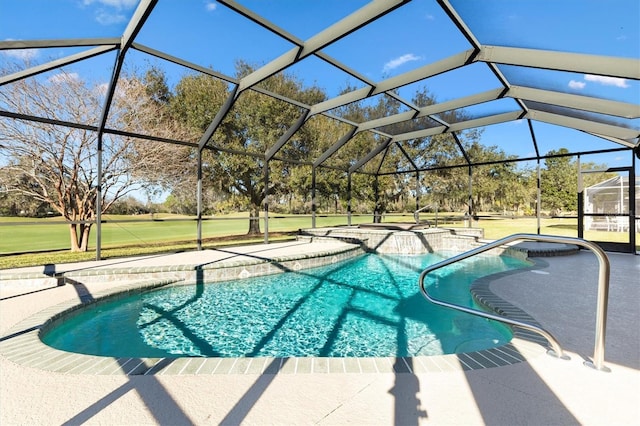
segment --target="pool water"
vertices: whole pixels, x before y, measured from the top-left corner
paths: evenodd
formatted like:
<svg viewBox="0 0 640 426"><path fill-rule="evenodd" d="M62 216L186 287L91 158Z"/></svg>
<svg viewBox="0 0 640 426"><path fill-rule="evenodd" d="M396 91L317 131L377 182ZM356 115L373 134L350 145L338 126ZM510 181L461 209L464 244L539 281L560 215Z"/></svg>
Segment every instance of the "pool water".
<svg viewBox="0 0 640 426"><path fill-rule="evenodd" d="M435 355L473 351L503 345L512 339L509 329L499 323L429 304L418 291L418 276L425 267L443 259L442 255L432 254L416 256L368 254L325 267L221 283L177 285L103 302L70 315L41 337L45 343L60 350L114 357L169 357L192 356L221 357L373 357ZM528 266L526 262L503 256L482 256L438 270L427 284L435 297L467 306L475 306L469 291L470 284L479 277L498 272Z"/></svg>

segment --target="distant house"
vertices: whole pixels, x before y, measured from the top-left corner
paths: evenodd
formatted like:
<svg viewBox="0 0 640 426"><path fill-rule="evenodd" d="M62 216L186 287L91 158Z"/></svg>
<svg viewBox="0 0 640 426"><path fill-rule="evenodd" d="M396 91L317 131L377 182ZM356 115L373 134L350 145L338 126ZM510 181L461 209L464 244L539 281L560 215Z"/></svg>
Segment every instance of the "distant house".
<svg viewBox="0 0 640 426"><path fill-rule="evenodd" d="M621 214L628 214L629 210L629 177L617 176L584 189L584 209L585 213L591 213L602 214L606 216L585 216L584 222L586 230L601 230L622 232L629 230L629 217L614 216ZM635 210L637 216L640 212L640 188L636 184L635 199ZM637 229L640 221L636 220L636 227ZM636 177L636 182L640 181L640 177Z"/></svg>

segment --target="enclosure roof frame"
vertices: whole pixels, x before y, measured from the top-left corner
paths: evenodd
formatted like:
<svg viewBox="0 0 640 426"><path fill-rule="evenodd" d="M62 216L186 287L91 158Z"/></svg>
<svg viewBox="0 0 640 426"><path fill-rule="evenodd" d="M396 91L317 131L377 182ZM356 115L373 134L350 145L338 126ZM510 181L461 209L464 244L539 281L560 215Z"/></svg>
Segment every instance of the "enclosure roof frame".
<svg viewBox="0 0 640 426"><path fill-rule="evenodd" d="M631 122L640 118L640 104L563 92L521 84L513 84L499 69L503 66L586 74L614 78L640 81L640 59L511 46L506 39L504 45L484 44L449 0L435 0L437 4L468 43L469 48L403 73L375 82L361 70L345 64L328 54L324 49L406 6L411 0L373 0L357 10L303 40L256 12L234 0L218 0L219 4L241 17L263 28L293 47L244 76L234 77L144 44L136 39L148 18L152 16L159 0L141 0L120 37L92 37L70 39L0 40L0 52L9 50L59 47L88 48L45 63L32 66L0 77L0 87L115 51L116 57L102 115L96 128L85 123L71 123L43 117L33 117L0 109L0 117L46 122L51 124L94 129L99 133L113 134L209 149L234 152L211 144L212 137L241 94L249 89L302 109L301 115L263 154L236 152L240 155L262 156L267 162L273 159L288 161L276 156L308 120L316 115L322 115L350 126L350 130L314 158L291 162L309 164L315 167L337 167L326 162L356 136L366 131L384 140L343 169L347 173L362 172L362 167L383 151L396 144L415 169L419 169L400 142L411 140L426 139L442 134L450 134L465 153L460 139L467 130L527 119L535 156L526 158L539 161L547 157L540 150L532 124L541 123L576 130L610 143L611 148L570 153L577 154L639 149L640 143L640 128ZM224 81L230 89L228 98L197 143L125 132L107 128L106 123L114 91L120 77L120 69L130 51L136 51ZM260 83L310 57L316 58L359 81L363 86L310 105L264 89ZM484 64L496 77L496 88L423 106L417 105L398 94L400 88L475 64ZM333 112L351 103L364 101L379 95L389 96L406 107L406 111L357 123ZM501 112L450 123L438 115L506 99L513 100L517 106L513 111ZM413 121L427 117L438 124L397 133L388 132L385 127ZM466 165L475 166L473 160L464 154ZM535 104L549 105L549 111L540 110Z"/></svg>

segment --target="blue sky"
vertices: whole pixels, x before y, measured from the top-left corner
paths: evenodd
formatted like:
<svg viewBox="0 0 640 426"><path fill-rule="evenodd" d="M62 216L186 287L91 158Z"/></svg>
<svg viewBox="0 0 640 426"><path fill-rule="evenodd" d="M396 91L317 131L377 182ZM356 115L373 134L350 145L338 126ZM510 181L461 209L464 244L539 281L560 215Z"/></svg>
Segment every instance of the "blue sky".
<svg viewBox="0 0 640 426"><path fill-rule="evenodd" d="M633 58L640 58L640 3L636 0L451 0L453 5L482 44L491 44ZM136 41L145 45L230 75L234 74L234 61L240 58L257 65L267 63L293 47L290 43L240 17L225 6L210 0L160 0ZM322 50L329 55L375 82L400 74L469 49L469 44L434 0L416 0L392 13ZM24 40L60 38L120 37L138 2L138 0L0 0L0 40ZM240 0L240 4L256 12L300 39L305 40L345 16L366 4L366 0L332 0L312 1L290 0ZM635 81L505 66L501 71L513 83L640 104L640 83ZM499 87L493 75L481 63L398 89L400 94L409 99L418 86L426 85L438 101L445 101ZM289 69L307 84L317 84L332 97L347 85L362 86L360 82L316 58L310 58ZM507 152L523 156L533 155L533 146L519 141L528 138L528 127L524 121L485 127L483 141L489 145L498 145ZM609 143L577 131L555 130L556 126L535 124L542 153L559 144L579 150L583 147L611 147ZM72 71L87 80L108 81L113 54L71 66ZM41 61L68 55L84 49L55 49L0 53L0 61L15 59L19 56ZM471 113L480 116L513 110L515 106L506 100L472 108ZM130 62L158 64L158 60L139 53L130 55ZM175 82L186 70L162 63ZM618 161L616 154L605 158L612 165ZM638 129L640 123L636 120L626 123ZM624 163L630 162L625 154Z"/></svg>

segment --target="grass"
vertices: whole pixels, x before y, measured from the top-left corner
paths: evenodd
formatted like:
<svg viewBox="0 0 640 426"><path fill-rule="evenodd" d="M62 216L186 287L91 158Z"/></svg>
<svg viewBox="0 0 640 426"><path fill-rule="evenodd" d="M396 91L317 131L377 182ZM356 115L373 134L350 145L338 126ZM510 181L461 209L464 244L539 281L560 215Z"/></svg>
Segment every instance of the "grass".
<svg viewBox="0 0 640 426"><path fill-rule="evenodd" d="M102 258L127 257L148 254L196 250L196 222L190 217L171 215L154 215L152 222L150 216L125 216L109 215L102 218L106 221L102 227ZM33 219L0 217L0 269L56 263L64 263L95 260L95 249L82 253L69 252L69 227L59 218ZM203 222L203 248L262 243L264 236L248 236L248 213L239 213L217 217ZM535 218L509 218L494 217L481 219L472 226L484 228L485 239L496 239L516 233L537 233L538 222ZM296 215L275 215L269 218L270 241L292 240L298 229L311 227L311 217ZM541 234L577 237L577 219L569 218L541 219ZM596 241L627 242L627 233L588 231L584 233L586 239ZM332 215L317 215L316 227L343 225L347 223L347 217ZM440 226L465 226L461 216L446 218L441 214L438 221ZM410 214L385 216L385 222L410 222L414 217ZM371 215L353 215L352 224L371 222ZM434 214L421 214L421 219L435 220ZM94 225L90 247L94 249L96 233ZM640 236L636 235L636 241L640 242ZM264 221L260 225L264 230Z"/></svg>
<svg viewBox="0 0 640 426"><path fill-rule="evenodd" d="M106 215L103 217L102 234L102 248L110 248L131 245L142 246L162 242L195 241L197 226L195 218L175 215L142 215L138 216ZM70 246L68 225L60 218L17 220L13 218L0 218L0 255L52 250L67 250ZM202 239L236 235L240 236L248 233L248 213L219 216L203 221ZM311 216L279 215L269 219L269 232L288 232L303 228L311 228ZM331 215L325 215L317 218L317 226L330 226L346 224L346 217ZM94 224L91 232L90 247L96 247L96 228ZM355 223L371 219L368 217L354 217ZM264 230L264 220L260 225ZM30 226L21 226L27 222ZM7 226L8 222L15 226Z"/></svg>
<svg viewBox="0 0 640 426"><path fill-rule="evenodd" d="M78 262L95 260L96 256L95 251L91 251L79 253L74 253L68 250L56 250L47 252L31 253L24 253L4 256L0 256L0 269L32 266L49 264ZM101 250L101 258L105 259L146 255L161 253L174 253L183 251L196 250L196 245L190 241L173 242L136 245L130 245L118 247L105 248ZM232 236L205 239L202 244L204 249L226 247L236 245L246 245L262 243L264 240L263 236L252 237L245 235ZM270 242L295 240L294 233L275 233L270 235Z"/></svg>
<svg viewBox="0 0 640 426"><path fill-rule="evenodd" d="M109 258L191 250L196 250L196 222L192 218L174 215L153 215L153 222L150 215L132 216L107 215L103 217L101 258ZM0 217L0 269L38 265L50 263L64 263L95 260L96 233L94 224L92 229L89 252L81 253L73 253L69 251L69 226L60 218L33 219ZM263 235L255 236L248 236L248 213L238 213L204 220L202 235L204 248L261 243L264 239ZM312 224L310 216L290 215L275 215L269 219L269 241L278 241L294 238L293 234L302 228L310 228ZM316 222L317 227L343 225L347 223L347 217L332 215L318 215ZM369 216L353 216L352 224L371 221ZM261 230L265 223L261 220Z"/></svg>

